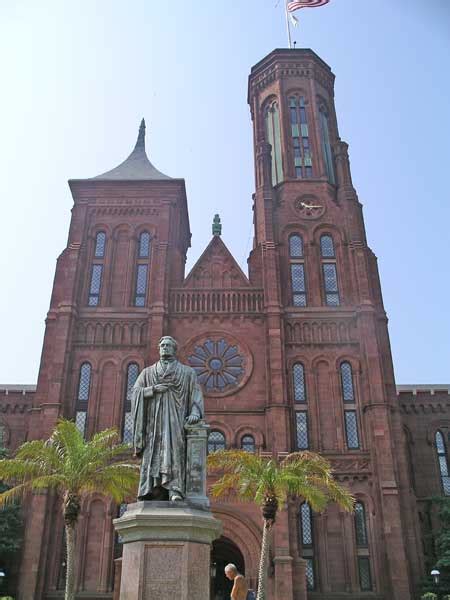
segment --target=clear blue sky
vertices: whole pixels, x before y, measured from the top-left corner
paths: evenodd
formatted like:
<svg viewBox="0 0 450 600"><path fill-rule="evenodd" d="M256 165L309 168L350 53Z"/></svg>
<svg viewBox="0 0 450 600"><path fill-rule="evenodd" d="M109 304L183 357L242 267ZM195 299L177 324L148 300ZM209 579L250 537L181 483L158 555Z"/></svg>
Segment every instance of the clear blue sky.
<svg viewBox="0 0 450 600"><path fill-rule="evenodd" d="M115 166L132 150L141 116L146 116L149 157L162 172L186 179L193 240L188 266L192 265L210 239L212 216L221 213L224 240L244 269L250 244L253 179L252 132L246 97L249 68L274 48L287 45L281 0L237 0L226 2L146 0L5 0L0 3L0 64L1 68L0 123L1 226L0 245L0 383L32 383L36 381L56 258L66 244L72 202L66 179L94 176ZM302 25L295 34L299 47L312 47L336 73L336 104L341 137L349 143L354 184L363 204L369 243L378 257L385 303L390 320L390 332L397 383L450 383L450 362L449 171L450 112L449 108L450 8L449 0L332 0L326 7L298 12Z"/></svg>

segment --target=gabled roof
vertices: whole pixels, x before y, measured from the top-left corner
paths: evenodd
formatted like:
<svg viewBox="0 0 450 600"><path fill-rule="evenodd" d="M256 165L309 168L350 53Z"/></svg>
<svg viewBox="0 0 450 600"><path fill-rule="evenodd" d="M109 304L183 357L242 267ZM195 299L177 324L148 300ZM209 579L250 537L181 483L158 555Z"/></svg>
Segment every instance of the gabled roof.
<svg viewBox="0 0 450 600"><path fill-rule="evenodd" d="M214 235L208 245L183 282L183 287L192 288L202 287L201 282L206 276L209 280L205 287L222 288L228 289L233 288L251 287L248 279L219 235Z"/></svg>
<svg viewBox="0 0 450 600"><path fill-rule="evenodd" d="M113 169L107 172L92 178L94 180L169 180L171 178L157 170L149 160L146 153L145 146L145 121L142 119L136 144L134 149L125 161Z"/></svg>

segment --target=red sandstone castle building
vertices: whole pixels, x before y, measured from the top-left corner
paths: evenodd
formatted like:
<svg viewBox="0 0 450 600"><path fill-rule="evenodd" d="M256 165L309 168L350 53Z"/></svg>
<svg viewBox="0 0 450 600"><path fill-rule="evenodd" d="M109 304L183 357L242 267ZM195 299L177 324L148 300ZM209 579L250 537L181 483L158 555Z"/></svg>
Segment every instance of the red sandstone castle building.
<svg viewBox="0 0 450 600"><path fill-rule="evenodd" d="M331 460L338 480L349 488L357 500L354 516L332 506L323 514L313 514L307 504L293 500L278 516L271 547L269 587L270 600L410 600L424 571L423 546L424 496L450 492L447 465L449 389L442 386L415 389L395 386L387 325L375 256L367 244L361 205L352 184L346 143L339 138L334 102L334 74L312 50L274 50L250 70L248 98L254 130L255 192L253 198L254 240L245 275L222 240L219 219L214 220L212 240L188 275L184 269L191 236L184 180L163 175L149 162L145 150L145 127L142 123L136 146L127 160L113 170L93 178L68 181L74 200L68 243L58 259L37 386L0 386L0 441L12 449L25 440L48 436L60 415L74 419L86 436L115 425L129 442L131 429L130 390L141 368L157 360L157 342L164 333L174 336L180 344L179 357L195 369L205 392L206 417L210 426L209 449L238 448L280 457L297 449L312 449ZM33 496L26 504L26 524L18 587L20 600L62 598L65 574L63 525L58 502L51 493ZM104 497L85 497L77 533L77 597L91 600L118 598L121 546L111 522L122 509ZM225 598L224 563L235 562L255 587L262 530L259 511L253 506L214 501L213 511L223 524L223 535L213 546L212 598Z"/></svg>

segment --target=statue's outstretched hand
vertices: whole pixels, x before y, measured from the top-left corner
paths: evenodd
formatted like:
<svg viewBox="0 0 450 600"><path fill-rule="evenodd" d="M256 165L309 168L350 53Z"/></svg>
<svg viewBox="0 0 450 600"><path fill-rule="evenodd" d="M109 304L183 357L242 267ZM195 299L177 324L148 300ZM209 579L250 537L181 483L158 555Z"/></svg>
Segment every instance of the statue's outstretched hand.
<svg viewBox="0 0 450 600"><path fill-rule="evenodd" d="M199 416L195 414L190 414L186 419L186 423L190 425L195 424L200 420L200 418Z"/></svg>

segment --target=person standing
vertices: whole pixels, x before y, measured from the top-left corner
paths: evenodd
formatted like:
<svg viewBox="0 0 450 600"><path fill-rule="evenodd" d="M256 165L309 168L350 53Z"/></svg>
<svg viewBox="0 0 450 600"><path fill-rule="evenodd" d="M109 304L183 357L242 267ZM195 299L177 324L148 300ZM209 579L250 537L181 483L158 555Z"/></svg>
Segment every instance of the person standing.
<svg viewBox="0 0 450 600"><path fill-rule="evenodd" d="M225 568L225 574L227 578L233 581L233 587L230 595L231 600L246 600L247 596L248 588L247 584L243 575L239 573L237 567L233 564L229 563Z"/></svg>

